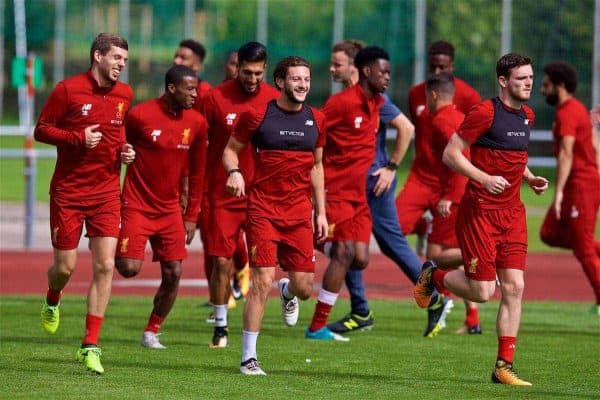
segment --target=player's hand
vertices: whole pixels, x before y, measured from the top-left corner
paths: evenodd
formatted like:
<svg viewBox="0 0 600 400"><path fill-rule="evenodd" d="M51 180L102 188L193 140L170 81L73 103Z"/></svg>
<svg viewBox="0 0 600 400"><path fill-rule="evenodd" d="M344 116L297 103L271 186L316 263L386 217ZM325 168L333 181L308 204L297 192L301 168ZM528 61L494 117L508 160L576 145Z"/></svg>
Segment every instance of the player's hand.
<svg viewBox="0 0 600 400"><path fill-rule="evenodd" d="M553 207L556 219L560 220L561 216L561 212L563 197L563 192L561 191L556 191L553 203Z"/></svg>
<svg viewBox="0 0 600 400"><path fill-rule="evenodd" d="M226 186L227 192L236 197L240 197L245 196L245 184L243 176L240 172L232 172L229 176L226 182Z"/></svg>
<svg viewBox="0 0 600 400"><path fill-rule="evenodd" d="M373 189L375 196L378 197L390 189L396 172L384 167L380 168L371 175L379 177L378 178L376 183Z"/></svg>
<svg viewBox="0 0 600 400"><path fill-rule="evenodd" d="M328 233L328 223L325 215L317 215L315 219L315 231L317 243L322 243L327 239Z"/></svg>
<svg viewBox="0 0 600 400"><path fill-rule="evenodd" d="M121 159L121 162L125 164L130 164L135 160L135 156L136 154L134 150L132 145L128 143L127 143L122 146L120 155Z"/></svg>
<svg viewBox="0 0 600 400"><path fill-rule="evenodd" d="M100 131L96 131L96 129L101 125L97 124L87 126L84 131L85 137L85 146L90 149L96 147L100 141L102 137L102 133Z"/></svg>
<svg viewBox="0 0 600 400"><path fill-rule="evenodd" d="M444 199L443 199L438 202L437 209L441 216L445 218L451 215L451 209L452 201Z"/></svg>
<svg viewBox="0 0 600 400"><path fill-rule="evenodd" d="M483 183L486 190L490 193L495 194L499 194L503 192L506 188L511 186L509 182L505 178L501 176L489 176L487 180Z"/></svg>
<svg viewBox="0 0 600 400"><path fill-rule="evenodd" d="M184 221L184 224L186 232L186 243L187 245L191 244L192 241L195 235L196 227L196 222L188 221Z"/></svg>
<svg viewBox="0 0 600 400"><path fill-rule="evenodd" d="M547 179L543 177L539 176L535 176L527 180L527 183L536 194L539 195L543 193L547 190L549 183Z"/></svg>

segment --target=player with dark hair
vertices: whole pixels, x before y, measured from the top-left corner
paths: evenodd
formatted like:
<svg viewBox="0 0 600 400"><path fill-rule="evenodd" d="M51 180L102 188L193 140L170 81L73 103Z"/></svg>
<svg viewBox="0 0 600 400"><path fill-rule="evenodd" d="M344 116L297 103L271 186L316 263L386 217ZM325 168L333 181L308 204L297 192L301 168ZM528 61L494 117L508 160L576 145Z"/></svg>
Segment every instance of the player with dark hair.
<svg viewBox="0 0 600 400"><path fill-rule="evenodd" d="M201 101L211 88L210 84L200 78L206 54L206 48L200 43L192 39L186 39L181 41L173 59L173 64L178 65L182 65L192 69L196 74L198 79L197 92L197 98L194 104L194 108L199 111L203 110Z"/></svg>
<svg viewBox="0 0 600 400"><path fill-rule="evenodd" d="M248 42L238 49L238 75L236 79L225 81L213 89L205 99L203 113L209 124L207 162L212 171L206 176L209 201L209 222L206 234L206 251L213 261L213 269L210 279L210 300L213 305L215 320L214 334L210 346L214 348L226 347L228 342L227 317L227 306L230 289L230 277L232 270L233 258L240 231L244 226L246 219L247 196L233 196L225 186L229 172L222 165L222 156L231 134L243 113L263 106L279 96L279 92L271 86L263 82L267 58L266 48L258 42ZM246 184L250 186L254 175L254 163L252 146L247 146L238 154L239 168L243 173Z"/></svg>
<svg viewBox="0 0 600 400"><path fill-rule="evenodd" d="M242 115L223 154L223 164L228 171L227 188L235 196L245 196L246 185L244 180L245 174L239 167L238 153L249 143L253 143L256 156L255 180L248 193L248 218L246 226L252 271L252 285L244 310L244 320L242 354L240 372L247 375L265 375L257 360L256 345L267 299L272 288L277 262L290 278L282 278L278 283L283 321L288 326L294 326L297 322L299 314L298 298L305 300L311 296L315 265L311 196L315 198L315 238L320 242L326 239L328 228L325 213L325 200L322 155L325 138L323 113L304 104L310 89L310 64L300 57L291 56L280 60L273 73L274 83L281 92L277 99Z"/></svg>
<svg viewBox="0 0 600 400"><path fill-rule="evenodd" d="M533 71L530 58L511 53L503 56L498 60L496 70L500 93L498 97L482 102L470 111L457 132L452 135L443 155L443 163L470 179L459 208L456 232L462 253L465 271L439 269L431 260L425 263L414 291L415 300L420 307L426 307L434 287L440 290L447 290L459 296L474 302L487 302L495 292L497 276L500 283L501 297L497 320L498 348L497 358L492 377L493 382L511 385L530 386L530 382L520 379L513 369L513 360L520 320L527 250L527 236L525 208L520 199L521 181L525 181L537 195L547 190L548 182L545 178L534 175L527 167L528 156L527 149L534 115L532 110L524 104L530 97L533 84ZM471 160L465 157L464 152L470 148Z"/></svg>
<svg viewBox="0 0 600 400"><path fill-rule="evenodd" d="M361 49L353 60L359 74L359 83L329 98L322 110L325 115L327 123L327 140L324 150L325 186L327 194L327 219L329 223L329 240L333 243L330 252L330 261L325 273L312 321L306 332L307 339L348 341L348 339L330 330L327 326L328 315L336 301L349 267L363 269L368 265L368 246L370 238L372 221L366 196L366 175L375 158L377 132L379 127L379 111L384 101L381 95L387 87L390 77L390 65L388 53L381 48L372 46Z"/></svg>
<svg viewBox="0 0 600 400"><path fill-rule="evenodd" d="M396 207L394 201L397 168L406 153L414 132L414 127L408 119L391 101L387 95L383 93L384 101L379 114L380 121L377 136L377 143L375 159L368 172L367 181L367 200L373 222L373 234L382 251L396 263L413 283L417 281L420 269L421 262L408 243L398 222ZM351 312L339 320L328 325L329 329L335 333L343 333L371 329L375 322L366 297L362 270L349 268L345 277L345 282L350 294ZM332 49L330 72L334 81L342 83L346 89L358 83L358 71L354 65L354 58L363 45L355 40L346 40L334 45ZM429 329L429 325L442 327L448 311L452 307L452 302L435 294L432 300L432 305L428 310L428 327L425 335L435 335L439 329ZM388 158L386 133L388 125L397 131L393 153Z"/></svg>
<svg viewBox="0 0 600 400"><path fill-rule="evenodd" d="M541 92L546 98L547 103L557 109L552 129L554 139L553 148L557 161L556 184L553 202L546 215L540 234L542 241L548 245L572 249L573 253L581 264L595 294L595 303L591 311L596 315L600 315L600 244L595 238L595 230L598 210L600 205L600 177L597 162L597 146L594 142L597 138L592 126L589 113L584 105L574 96L577 85L577 77L575 69L567 62L551 62L544 67L544 77L542 81Z"/></svg>
<svg viewBox="0 0 600 400"><path fill-rule="evenodd" d="M425 255L426 247L426 238L430 227L426 219L422 218L425 213L435 210L440 199L440 182L436 173L438 162L433 154L431 145L432 139L431 115L428 110L426 96L426 81L412 87L409 92L408 100L411 119L415 126L415 156L404 186L396 198L396 206L400 223L404 234L416 233L420 236L417 242L417 254ZM436 41L429 46L428 53L428 70L430 74L445 72L453 74L455 50L453 45L446 41ZM453 97L453 102L459 111L465 114L475 105L479 103L481 99L477 91L462 80L454 76L455 93ZM478 309L474 303L466 309L465 326L472 324L479 324ZM438 325L429 323L425 333L425 337Z"/></svg>
<svg viewBox="0 0 600 400"><path fill-rule="evenodd" d="M224 65L224 80L235 79L238 73L238 58L237 51L230 51L227 55Z"/></svg>
<svg viewBox="0 0 600 400"><path fill-rule="evenodd" d="M104 369L100 361L101 351L98 345L98 338L110 296L115 250L119 233L120 213L120 163L131 163L136 155L130 145L126 144L123 123L133 96L132 88L118 80L128 61L128 45L125 39L111 33L101 33L95 39L90 50L91 66L88 71L59 82L50 95L42 110L34 133L36 140L57 146L57 161L50 187L50 222L54 261L48 272L48 289L41 313L42 328L48 333L54 334L59 327L59 305L63 289L67 284L76 267L77 250L84 222L92 256L93 277L88 291L85 335L81 347L77 352L77 359L85 364L88 370L102 375Z"/></svg>
<svg viewBox="0 0 600 400"><path fill-rule="evenodd" d="M146 244L149 240L154 253L153 261L160 261L161 283L154 298L154 305L141 340L142 346L154 349L165 349L158 339L159 330L175 302L182 270L181 264L186 255L185 243L189 244L194 236L202 192L206 152L206 140L207 124L204 118L192 108L197 96L196 89L198 82L195 71L181 65L170 67L165 76L165 94L161 97L144 102L131 109L126 122L126 133L128 141L132 144L137 154L135 162L128 166L123 188L121 231L117 248L116 267L120 274L128 279L135 276L141 271ZM179 205L179 180L189 162L190 200L183 217Z"/></svg>

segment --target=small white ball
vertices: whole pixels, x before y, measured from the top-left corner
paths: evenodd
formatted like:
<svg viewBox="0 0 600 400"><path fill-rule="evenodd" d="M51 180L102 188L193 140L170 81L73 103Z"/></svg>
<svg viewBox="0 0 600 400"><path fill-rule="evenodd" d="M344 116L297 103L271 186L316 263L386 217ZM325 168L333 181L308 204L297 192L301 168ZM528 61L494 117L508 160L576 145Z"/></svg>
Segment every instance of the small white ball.
<svg viewBox="0 0 600 400"><path fill-rule="evenodd" d="M307 362L305 363L311 363L311 359L309 358L308 357L305 361Z"/></svg>

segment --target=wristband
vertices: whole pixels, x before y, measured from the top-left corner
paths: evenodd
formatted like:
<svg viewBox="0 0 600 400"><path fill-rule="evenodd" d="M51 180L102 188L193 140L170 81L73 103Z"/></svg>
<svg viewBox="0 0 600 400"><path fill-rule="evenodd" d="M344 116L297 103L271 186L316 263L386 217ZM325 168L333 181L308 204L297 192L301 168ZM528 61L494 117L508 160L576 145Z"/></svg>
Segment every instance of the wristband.
<svg viewBox="0 0 600 400"><path fill-rule="evenodd" d="M392 161L388 161L384 168L386 168L392 171L396 171L398 169L399 165L400 164L393 163Z"/></svg>
<svg viewBox="0 0 600 400"><path fill-rule="evenodd" d="M233 173L237 173L236 172L241 174L242 173L241 169L237 168L232 168L234 169L230 169L227 173L227 176L229 176Z"/></svg>

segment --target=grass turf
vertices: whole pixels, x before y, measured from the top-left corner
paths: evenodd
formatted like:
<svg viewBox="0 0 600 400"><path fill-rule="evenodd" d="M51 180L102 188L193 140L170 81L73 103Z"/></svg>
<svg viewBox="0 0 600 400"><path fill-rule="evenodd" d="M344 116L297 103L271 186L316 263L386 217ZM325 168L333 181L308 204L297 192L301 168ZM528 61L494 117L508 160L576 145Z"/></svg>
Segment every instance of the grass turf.
<svg viewBox="0 0 600 400"><path fill-rule="evenodd" d="M376 320L373 331L352 333L350 343L307 341L302 337L315 305L313 300L301 304L301 317L297 327L285 328L280 320L278 300L273 298L269 301L258 345L258 355L268 377L244 377L238 371L241 349L241 305L230 313L230 347L211 351L207 345L213 329L203 321L210 309L200 307L205 298L180 297L162 329L161 341L169 348L165 352L141 348L139 340L153 301L148 297L112 297L101 337L105 373L102 377L89 374L74 358L84 328L85 298L78 296L64 296L61 307L61 325L56 335L48 336L41 329L39 319L41 296L1 296L0 301L0 368L3 372L0 398L35 398L138 399L189 398L332 399L363 398L458 399L584 399L597 398L600 391L600 318L587 314L589 304L573 303L525 302L515 365L520 376L534 383L532 388L511 387L489 383L496 350L494 327L497 303L482 305L481 317L484 334L480 336L460 336L452 333L463 321L465 309L458 303L449 317L449 327L433 340L421 337L426 314L409 301L371 301ZM348 308L348 302L341 299L332 316L332 320L341 317Z"/></svg>

